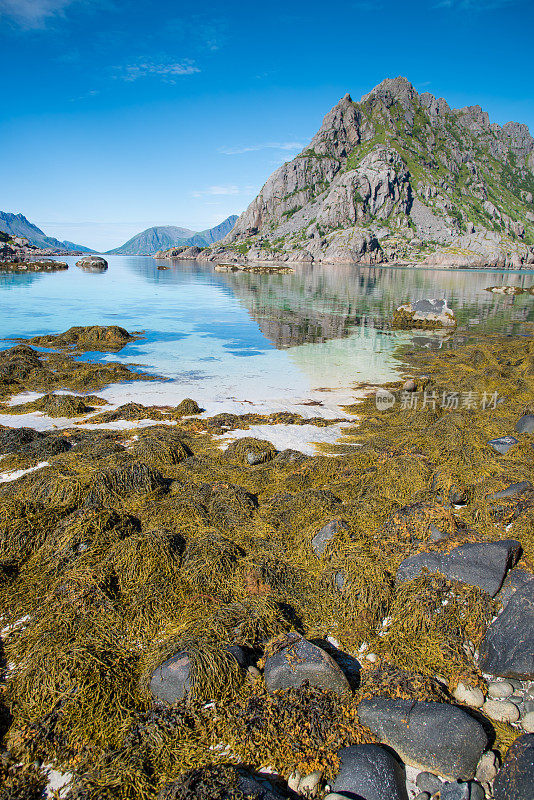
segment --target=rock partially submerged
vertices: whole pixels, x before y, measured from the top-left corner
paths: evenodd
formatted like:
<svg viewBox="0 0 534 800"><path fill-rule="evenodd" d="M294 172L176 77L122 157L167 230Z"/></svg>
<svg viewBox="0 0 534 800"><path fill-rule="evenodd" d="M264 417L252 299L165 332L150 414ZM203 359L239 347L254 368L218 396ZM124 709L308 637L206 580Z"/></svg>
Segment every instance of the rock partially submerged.
<svg viewBox="0 0 534 800"><path fill-rule="evenodd" d="M80 260L76 262L76 266L85 271L98 273L106 271L108 268L108 262L103 257L96 255L90 254L82 257Z"/></svg>
<svg viewBox="0 0 534 800"><path fill-rule="evenodd" d="M446 328L454 327L456 324L454 313L447 305L447 300L428 299L413 301L408 304L399 306L394 315L391 323L393 327L405 329L416 328Z"/></svg>
<svg viewBox="0 0 534 800"><path fill-rule="evenodd" d="M253 265L232 264L218 264L214 267L214 271L219 272L225 272L236 273L240 272L245 273L268 274L290 274L294 273L294 269L286 266L268 265L261 265L257 264Z"/></svg>
<svg viewBox="0 0 534 800"><path fill-rule="evenodd" d="M0 261L0 272L18 273L37 272L50 272L63 271L68 269L68 263L53 260L27 261Z"/></svg>
<svg viewBox="0 0 534 800"><path fill-rule="evenodd" d="M19 341L39 347L65 349L75 349L81 352L89 351L108 352L118 352L127 344L140 338L140 332L129 333L125 328L115 325L91 325L89 326L73 326L63 333L42 335L36 336L29 339L19 339Z"/></svg>

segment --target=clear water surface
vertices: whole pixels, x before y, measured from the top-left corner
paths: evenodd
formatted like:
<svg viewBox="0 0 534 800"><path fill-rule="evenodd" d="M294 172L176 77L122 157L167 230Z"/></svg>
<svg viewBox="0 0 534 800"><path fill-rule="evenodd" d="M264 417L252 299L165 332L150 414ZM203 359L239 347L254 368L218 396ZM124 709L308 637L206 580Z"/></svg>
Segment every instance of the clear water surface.
<svg viewBox="0 0 534 800"><path fill-rule="evenodd" d="M445 297L463 327L475 327L482 332L521 332L524 321L534 321L534 296L526 294L515 297L493 295L484 289L491 285L511 284L526 287L534 285L534 272L402 269L349 266L297 266L293 275L217 274L211 265L189 262L160 262L148 257L108 256L109 270L101 274L85 273L75 266L76 257L68 257L68 272L16 275L0 274L0 350L13 345L11 337L63 331L73 325L118 324L130 330L144 330L144 338L125 347L119 354L87 353L86 358L137 363L140 370L162 375L161 381L113 386L100 393L113 403L133 399L150 404L174 403L189 395L212 411L252 403L256 409L275 410L309 402L323 402L326 407L351 398L350 388L361 382L381 383L397 376L397 363L392 353L399 342L412 341L421 346L440 347L441 337L385 331L384 322L400 303L419 298ZM158 270L160 264L171 268Z"/></svg>

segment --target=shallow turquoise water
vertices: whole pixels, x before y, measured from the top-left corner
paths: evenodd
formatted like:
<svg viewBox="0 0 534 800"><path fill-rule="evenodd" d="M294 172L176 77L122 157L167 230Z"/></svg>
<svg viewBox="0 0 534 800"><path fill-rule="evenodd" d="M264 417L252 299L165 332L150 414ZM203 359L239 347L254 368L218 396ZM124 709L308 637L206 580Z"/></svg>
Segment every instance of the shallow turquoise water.
<svg viewBox="0 0 534 800"><path fill-rule="evenodd" d="M138 363L141 369L161 375L166 381L110 388L105 395L112 400L124 399L124 394L133 391L142 402L173 402L189 395L203 402L250 401L274 408L287 406L290 400L317 399L317 389L347 390L359 381L382 382L394 376L397 365L392 353L399 341L410 341L410 335L382 331L384 321L401 302L426 297L445 297L463 326L475 326L482 331L519 331L523 320L534 321L534 298L528 294L516 297L495 296L483 290L491 284L533 285L534 273L392 269L343 266L299 266L294 275L272 276L215 273L211 266L183 261L162 272L153 258L111 256L106 274L86 274L74 266L75 257L69 259L69 272L15 276L0 274L0 349L10 346L9 337L63 331L72 325L119 324L130 330L145 330L145 338L112 355L88 354L92 358ZM417 336L414 340L422 346L439 346L439 336Z"/></svg>

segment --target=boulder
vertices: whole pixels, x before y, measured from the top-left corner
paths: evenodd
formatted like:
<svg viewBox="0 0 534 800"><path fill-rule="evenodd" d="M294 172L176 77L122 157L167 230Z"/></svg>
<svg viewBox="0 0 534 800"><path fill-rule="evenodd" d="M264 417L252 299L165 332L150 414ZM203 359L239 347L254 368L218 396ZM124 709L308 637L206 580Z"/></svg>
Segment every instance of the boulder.
<svg viewBox="0 0 534 800"><path fill-rule="evenodd" d="M513 743L507 752L505 759L494 781L493 788L495 800L532 800L534 783L534 734L525 734L518 737Z"/></svg>
<svg viewBox="0 0 534 800"><path fill-rule="evenodd" d="M312 686L333 691L339 694L350 693L350 686L343 672L334 659L321 648L305 639L295 632L291 632L277 648L276 652L265 659L264 678L267 689L272 692L277 690L301 686L305 681Z"/></svg>
<svg viewBox="0 0 534 800"><path fill-rule="evenodd" d="M332 785L332 792L342 797L366 800L407 800L406 781L403 768L390 752L380 746L372 744L355 745L341 749L338 753L340 761L340 770Z"/></svg>
<svg viewBox="0 0 534 800"><path fill-rule="evenodd" d="M431 572L439 572L449 579L454 579L479 588L493 596L499 591L507 571L520 554L521 546L517 540L504 540L488 543L469 543L456 548L447 553L437 552L423 552L407 558L399 566L396 577L397 582L401 583L421 575L424 568Z"/></svg>
<svg viewBox="0 0 534 800"><path fill-rule="evenodd" d="M509 486L505 489L497 492L489 496L488 500L496 500L507 499L518 496L533 489L532 485L530 481L522 481Z"/></svg>
<svg viewBox="0 0 534 800"><path fill-rule="evenodd" d="M151 674L149 686L152 697L157 701L165 705L173 705L187 697L193 688L194 680L194 671L192 659L185 649L174 654L155 669ZM227 654L236 661L240 668L245 669L248 663L246 652L240 646L234 645L226 648Z"/></svg>
<svg viewBox="0 0 534 800"><path fill-rule="evenodd" d="M502 436L489 441L488 443L494 450L500 454L505 455L510 449L513 445L517 444L518 440L514 437L510 436Z"/></svg>
<svg viewBox="0 0 534 800"><path fill-rule="evenodd" d="M410 302L409 304L399 306L394 317L394 323L399 322L404 318L406 323L413 322L416 327L438 327L443 326L448 327L456 325L454 313L447 305L446 299L424 299Z"/></svg>
<svg viewBox="0 0 534 800"><path fill-rule="evenodd" d="M524 414L518 421L515 426L516 432L521 433L534 433L534 414Z"/></svg>
<svg viewBox="0 0 534 800"><path fill-rule="evenodd" d="M91 254L83 257L78 261L76 262L76 266L86 271L93 272L102 272L108 270L108 262L103 257Z"/></svg>
<svg viewBox="0 0 534 800"><path fill-rule="evenodd" d="M495 599L499 601L504 609L513 595L514 595L519 588L523 587L525 583L534 578L533 574L519 568L515 568L508 573L499 592L496 596Z"/></svg>
<svg viewBox="0 0 534 800"><path fill-rule="evenodd" d="M312 547L316 556L321 557L323 556L328 545L334 538L337 532L341 530L348 530L348 525L342 520L331 520L314 535L311 541Z"/></svg>
<svg viewBox="0 0 534 800"><path fill-rule="evenodd" d="M488 743L488 737L481 724L462 709L446 703L400 700L383 697L377 697L363 700L358 707L359 722L367 727L384 743L393 747L403 760L413 766L454 779L473 779L478 762Z"/></svg>
<svg viewBox="0 0 534 800"><path fill-rule="evenodd" d="M534 679L534 649L532 645L534 638L534 580L530 579L518 587L509 600L503 611L488 628L479 648L479 666L483 671L492 675L521 679Z"/></svg>

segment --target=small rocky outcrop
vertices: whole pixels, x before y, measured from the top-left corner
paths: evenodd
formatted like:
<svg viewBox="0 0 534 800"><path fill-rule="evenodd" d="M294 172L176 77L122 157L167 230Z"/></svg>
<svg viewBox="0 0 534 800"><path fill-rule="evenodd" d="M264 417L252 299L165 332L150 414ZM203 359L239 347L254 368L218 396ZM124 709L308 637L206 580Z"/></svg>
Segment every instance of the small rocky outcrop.
<svg viewBox="0 0 534 800"><path fill-rule="evenodd" d="M398 583L410 580L422 574L425 569L431 572L438 572L449 578L477 587L493 596L499 591L507 571L519 556L522 547L517 540L503 540L489 543L474 543L466 544L452 550L448 553L436 552L424 552L407 558L399 566L396 577Z"/></svg>
<svg viewBox="0 0 534 800"><path fill-rule="evenodd" d="M488 738L481 724L460 708L445 703L399 700L383 697L362 700L357 708L360 722L374 733L380 741L393 747L406 763L455 779L470 779L474 777L478 761L487 746Z"/></svg>
<svg viewBox="0 0 534 800"><path fill-rule="evenodd" d="M327 798L365 798L365 800L408 800L403 766L393 755L384 748L374 744L362 744L344 748L339 751L340 769L332 785L332 793Z"/></svg>
<svg viewBox="0 0 534 800"><path fill-rule="evenodd" d="M304 682L308 682L310 686L330 690L340 694L350 693L350 686L344 674L338 665L324 650L308 641L298 634L293 632L287 635L282 641L277 643L275 651L267 657L265 662L264 677L266 686L269 691L301 686Z"/></svg>
<svg viewBox="0 0 534 800"><path fill-rule="evenodd" d="M108 262L103 257L90 254L82 257L80 260L76 262L76 266L85 271L98 273L106 271L108 268Z"/></svg>
<svg viewBox="0 0 534 800"><path fill-rule="evenodd" d="M506 757L494 781L493 788L495 800L532 800L534 784L534 734L524 734L516 739L508 750Z"/></svg>
<svg viewBox="0 0 534 800"><path fill-rule="evenodd" d="M534 649L531 645L534 641L534 578L520 583L518 587L512 594L503 611L489 627L480 645L479 665L484 672L498 676L521 679L534 679Z"/></svg>
<svg viewBox="0 0 534 800"><path fill-rule="evenodd" d="M411 303L398 307L392 319L392 327L408 329L414 328L435 328L452 327L456 325L456 321L452 310L448 308L446 300L429 299L425 300L412 301Z"/></svg>

